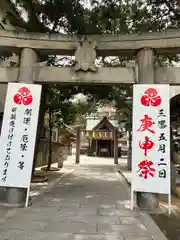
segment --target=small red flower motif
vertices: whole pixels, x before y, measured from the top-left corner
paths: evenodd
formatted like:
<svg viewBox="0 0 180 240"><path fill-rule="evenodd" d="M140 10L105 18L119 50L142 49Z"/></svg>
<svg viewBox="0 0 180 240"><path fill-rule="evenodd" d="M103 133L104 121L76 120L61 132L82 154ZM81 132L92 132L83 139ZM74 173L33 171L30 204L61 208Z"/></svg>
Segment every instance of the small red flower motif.
<svg viewBox="0 0 180 240"><path fill-rule="evenodd" d="M156 89L152 88L148 88L145 92L145 96L144 94L141 98L141 103L145 106L151 106L156 107L160 105L162 100L161 101L161 97L157 95L159 94L158 93Z"/></svg>
<svg viewBox="0 0 180 240"><path fill-rule="evenodd" d="M19 105L23 104L24 105L29 105L31 104L33 100L32 95L29 89L25 87L23 87L19 89L17 94L15 94L14 98L14 102Z"/></svg>

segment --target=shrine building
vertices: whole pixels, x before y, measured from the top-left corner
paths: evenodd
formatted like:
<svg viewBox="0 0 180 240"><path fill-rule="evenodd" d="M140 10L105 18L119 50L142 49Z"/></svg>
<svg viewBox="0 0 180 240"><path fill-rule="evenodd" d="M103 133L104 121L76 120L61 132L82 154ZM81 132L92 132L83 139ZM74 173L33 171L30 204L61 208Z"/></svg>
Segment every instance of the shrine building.
<svg viewBox="0 0 180 240"><path fill-rule="evenodd" d="M114 116L114 111L111 109L104 111L106 109L102 108L104 109L100 111L99 112L92 116L92 115L87 117L86 130L81 133L88 139L87 155L91 156L104 157L114 157L114 141L119 141L117 140L121 137L120 128L117 121ZM119 146L118 150L118 154L120 157L121 152Z"/></svg>

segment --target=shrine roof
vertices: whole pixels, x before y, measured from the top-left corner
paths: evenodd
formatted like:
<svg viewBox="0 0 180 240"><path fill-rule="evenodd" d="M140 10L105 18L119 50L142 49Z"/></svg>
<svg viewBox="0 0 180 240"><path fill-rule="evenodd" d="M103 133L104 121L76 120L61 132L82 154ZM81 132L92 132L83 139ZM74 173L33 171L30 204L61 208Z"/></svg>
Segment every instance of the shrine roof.
<svg viewBox="0 0 180 240"><path fill-rule="evenodd" d="M95 130L106 129L110 131L113 131L115 127L106 116L104 117L99 121L101 122L98 122L98 124L94 126L92 130Z"/></svg>

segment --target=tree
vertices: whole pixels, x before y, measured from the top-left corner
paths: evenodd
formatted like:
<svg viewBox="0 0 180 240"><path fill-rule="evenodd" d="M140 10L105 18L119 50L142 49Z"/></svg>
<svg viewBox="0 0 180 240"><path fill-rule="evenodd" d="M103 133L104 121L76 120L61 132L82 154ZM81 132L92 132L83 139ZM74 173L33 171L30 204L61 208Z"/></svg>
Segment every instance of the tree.
<svg viewBox="0 0 180 240"><path fill-rule="evenodd" d="M80 102L73 102L72 99L79 92L79 88L69 88L69 86L65 86L60 88L59 87L55 85L51 85L51 87L47 87L46 89L45 106L45 111L48 117L46 118L47 122L46 124L48 127L49 132L48 147L49 151L48 158L48 165L46 169L48 171L49 171L51 166L52 160L52 131L53 127L57 127L58 128L64 126L64 124L73 124L77 122L77 120L82 121L83 117L85 113L90 111L94 111L94 106L91 102L91 100L87 99L88 100L84 102L78 101Z"/></svg>
<svg viewBox="0 0 180 240"><path fill-rule="evenodd" d="M15 0L15 4L12 4L20 14L20 10L24 10L27 14L27 20L18 22L17 24L22 25L27 31L40 32L60 32L63 34L102 34L106 33L115 34L119 34L138 33L156 31L164 31L170 28L178 28L180 23L179 2L178 0L149 0L145 1L139 0L123 0L107 0L101 1L93 0L92 3L91 9L85 8L81 1L75 0L46 0L42 1L34 0ZM116 102L115 104L118 110L126 108L126 103L124 100L127 96L131 96L130 88L126 85L120 86L122 87L104 86L103 92L101 87L95 86L62 87L53 94L58 96L60 90L61 94L61 101L68 96L72 96L76 91L80 91L89 97L92 101L96 100L105 99ZM113 58L105 57L99 57L98 59L100 66L125 66L126 63L130 61L135 62L134 56L118 56ZM178 62L179 55L175 54L171 56L165 55L156 55L155 61L159 64L171 64L173 60ZM54 60L50 63L57 66L58 59L57 56L48 55L46 60ZM64 119L68 116L66 111L60 111ZM68 64L72 64L73 60L68 57ZM11 17L11 22L15 21L15 18ZM40 105L42 110L44 103ZM54 87L58 89L58 85Z"/></svg>
<svg viewBox="0 0 180 240"><path fill-rule="evenodd" d="M61 91L56 85L52 85L52 86L46 88L46 93L44 107L44 114L47 113L48 115L48 127L49 131L48 138L48 162L46 170L49 171L50 171L52 160L52 131L53 127L61 125L64 123L64 118L67 118L69 111L67 111L67 107L69 104L69 100L72 95L69 93L73 90L69 89L64 89L64 92Z"/></svg>

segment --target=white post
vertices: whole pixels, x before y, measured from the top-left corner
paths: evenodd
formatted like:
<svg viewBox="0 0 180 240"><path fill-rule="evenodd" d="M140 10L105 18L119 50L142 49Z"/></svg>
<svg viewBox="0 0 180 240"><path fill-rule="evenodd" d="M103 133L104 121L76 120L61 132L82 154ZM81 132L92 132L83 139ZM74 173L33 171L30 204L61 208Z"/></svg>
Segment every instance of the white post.
<svg viewBox="0 0 180 240"><path fill-rule="evenodd" d="M30 189L30 185L27 190L26 199L25 206L27 209L29 201Z"/></svg>
<svg viewBox="0 0 180 240"><path fill-rule="evenodd" d="M171 192L168 196L168 214L171 215Z"/></svg>
<svg viewBox="0 0 180 240"><path fill-rule="evenodd" d="M133 211L134 199L133 197L134 193L132 187L131 188L131 198L130 207L131 211Z"/></svg>

